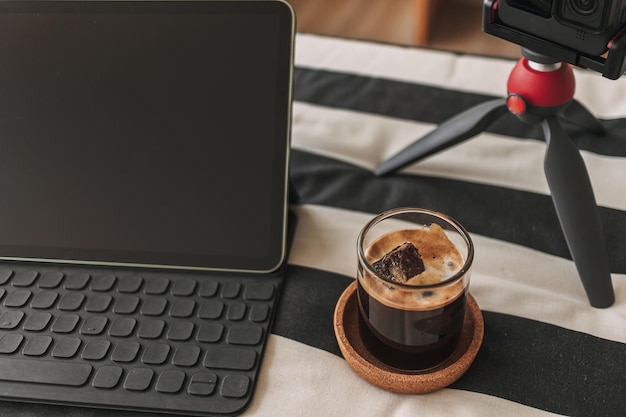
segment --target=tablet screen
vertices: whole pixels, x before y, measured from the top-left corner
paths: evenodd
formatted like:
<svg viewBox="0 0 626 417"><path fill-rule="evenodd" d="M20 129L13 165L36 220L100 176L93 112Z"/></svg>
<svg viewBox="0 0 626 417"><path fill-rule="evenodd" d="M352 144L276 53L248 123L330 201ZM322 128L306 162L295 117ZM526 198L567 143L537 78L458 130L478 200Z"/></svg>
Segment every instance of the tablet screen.
<svg viewBox="0 0 626 417"><path fill-rule="evenodd" d="M0 2L0 254L2 258L236 270L270 271L280 265L284 256L293 37L293 18L290 7L275 1L194 1L30 2Z"/></svg>

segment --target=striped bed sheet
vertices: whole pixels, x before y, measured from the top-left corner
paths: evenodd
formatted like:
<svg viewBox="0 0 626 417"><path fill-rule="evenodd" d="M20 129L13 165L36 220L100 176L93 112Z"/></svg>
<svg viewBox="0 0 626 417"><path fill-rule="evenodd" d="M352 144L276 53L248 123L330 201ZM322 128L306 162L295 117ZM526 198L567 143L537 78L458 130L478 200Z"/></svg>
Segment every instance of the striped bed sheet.
<svg viewBox="0 0 626 417"><path fill-rule="evenodd" d="M291 180L301 199L293 208L300 218L289 262L289 272L255 400L245 415L264 416L354 415L363 416L551 416L626 416L626 194L622 189L626 176L626 79L611 81L589 71L576 69L577 99L597 116L610 133L609 137L594 137L565 122L564 128L580 149L589 172L605 229L617 302L607 310L590 307L564 240L543 172L545 145L541 129L507 114L476 137L385 178L376 177L372 171L380 163L444 121L475 104L506 95L506 80L515 61L304 34L297 34L296 45ZM340 295L356 276L356 235L373 214L402 205L424 207L449 214L468 228L477 249L470 288L483 313L486 331L481 349L467 373L448 388L427 395L405 395L389 393L361 380L342 357L333 333L333 310Z"/></svg>

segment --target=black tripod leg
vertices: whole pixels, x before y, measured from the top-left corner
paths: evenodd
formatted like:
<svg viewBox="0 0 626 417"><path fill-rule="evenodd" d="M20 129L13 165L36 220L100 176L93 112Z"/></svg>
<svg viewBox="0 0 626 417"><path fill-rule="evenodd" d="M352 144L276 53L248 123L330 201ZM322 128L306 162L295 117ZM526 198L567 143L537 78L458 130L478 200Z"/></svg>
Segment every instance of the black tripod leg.
<svg viewBox="0 0 626 417"><path fill-rule="evenodd" d="M400 169L416 161L459 143L480 133L494 120L499 117L507 111L506 99L496 99L478 105L463 112L441 124L438 128L429 133L389 159L381 163L374 171L376 175L380 176L388 174Z"/></svg>
<svg viewBox="0 0 626 417"><path fill-rule="evenodd" d="M587 131L600 134L605 133L605 130L599 121L587 108L578 101L573 99L563 113L563 117L568 121L573 123Z"/></svg>
<svg viewBox="0 0 626 417"><path fill-rule="evenodd" d="M614 297L609 262L598 209L585 165L579 151L566 134L561 126L557 116L550 116L541 123L546 138L547 146L544 164L545 173L555 206L568 246L591 305L600 308L608 307L614 303Z"/></svg>

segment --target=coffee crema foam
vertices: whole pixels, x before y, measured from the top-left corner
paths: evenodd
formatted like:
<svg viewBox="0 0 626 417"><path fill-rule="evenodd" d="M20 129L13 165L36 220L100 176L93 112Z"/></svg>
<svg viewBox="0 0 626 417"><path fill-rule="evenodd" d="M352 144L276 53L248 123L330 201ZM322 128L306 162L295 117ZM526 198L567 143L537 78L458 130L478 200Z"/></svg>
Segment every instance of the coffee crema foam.
<svg viewBox="0 0 626 417"><path fill-rule="evenodd" d="M408 279L403 285L429 285L441 282L451 277L461 270L464 261L462 256L440 226L435 223L422 229L402 229L385 234L372 243L365 251L366 260L371 265L392 250L406 242L410 242L419 250L425 269L422 273ZM372 275L365 269L360 283L368 293L384 304L394 308L416 310L428 310L443 306L455 299L463 292L465 279L461 279L447 286L426 290L407 288L393 284Z"/></svg>

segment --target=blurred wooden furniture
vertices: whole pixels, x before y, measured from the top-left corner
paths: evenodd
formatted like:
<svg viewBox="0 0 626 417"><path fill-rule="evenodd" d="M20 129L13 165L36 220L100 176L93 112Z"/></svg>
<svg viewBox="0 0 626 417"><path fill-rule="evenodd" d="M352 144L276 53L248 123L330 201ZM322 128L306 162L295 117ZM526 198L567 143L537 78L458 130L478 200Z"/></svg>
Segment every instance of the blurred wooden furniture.
<svg viewBox="0 0 626 417"><path fill-rule="evenodd" d="M432 25L435 21L434 17L438 8L442 2L439 0L414 0L415 2L416 23L415 28L415 36L414 40L417 45L426 45L429 43Z"/></svg>

